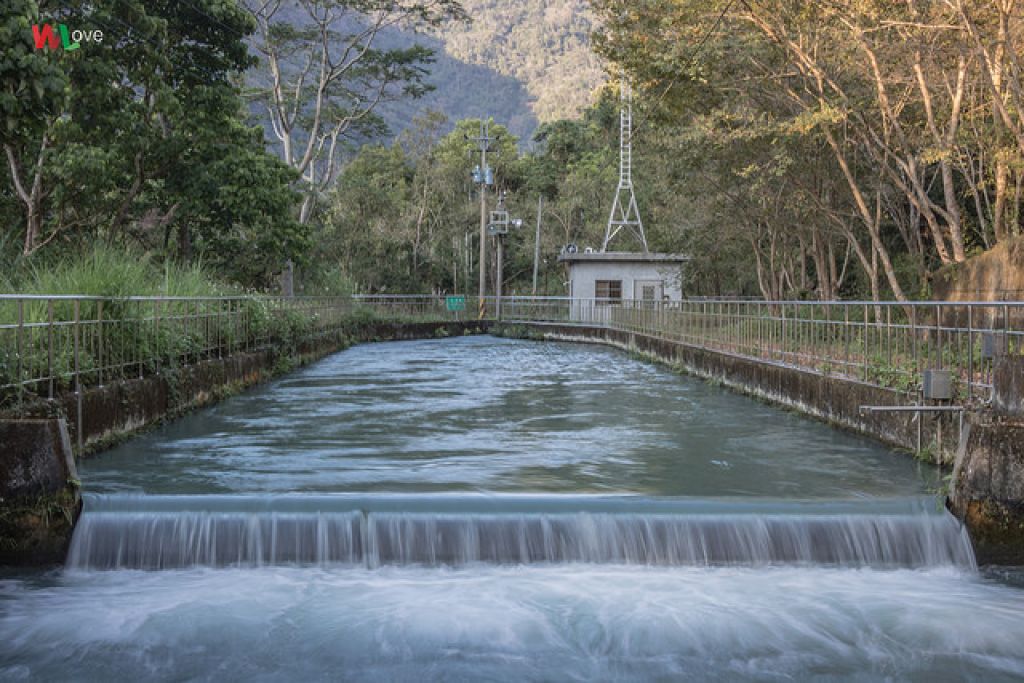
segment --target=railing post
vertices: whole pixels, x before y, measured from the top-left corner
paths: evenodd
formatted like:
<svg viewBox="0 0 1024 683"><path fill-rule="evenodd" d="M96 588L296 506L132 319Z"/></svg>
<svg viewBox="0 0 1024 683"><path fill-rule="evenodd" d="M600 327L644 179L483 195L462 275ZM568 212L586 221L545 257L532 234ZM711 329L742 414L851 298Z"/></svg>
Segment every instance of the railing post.
<svg viewBox="0 0 1024 683"><path fill-rule="evenodd" d="M197 364L201 361L202 353L202 347L204 340L201 330L202 330L201 301L197 299L195 302L195 328L196 340L194 340L195 350L195 363Z"/></svg>
<svg viewBox="0 0 1024 683"><path fill-rule="evenodd" d="M886 339L887 361L888 368L893 368L892 358L891 337L891 330L892 320L891 316L892 306L888 305L886 308Z"/></svg>
<svg viewBox="0 0 1024 683"><path fill-rule="evenodd" d="M24 391L23 376L23 345L24 311L24 300L19 298L16 305L17 311L18 326L15 337L15 356L16 360L15 379L17 386L17 393L19 404L21 400Z"/></svg>
<svg viewBox="0 0 1024 683"><path fill-rule="evenodd" d="M104 338L103 299L99 299L97 303L98 347L98 361L97 365L98 377L98 386L104 386L104 372L103 374L105 356L104 349Z"/></svg>
<svg viewBox="0 0 1024 683"><path fill-rule="evenodd" d="M1009 305L1004 303L1003 308L1004 332L1003 336L1004 338L1004 348L1003 350L1005 355L1009 355L1010 351L1010 316Z"/></svg>
<svg viewBox="0 0 1024 683"><path fill-rule="evenodd" d="M161 307L161 300L156 298L153 302L154 330L154 342L155 370L157 375L161 374L162 364L162 347L160 335L161 333L161 323L160 319Z"/></svg>
<svg viewBox="0 0 1024 683"><path fill-rule="evenodd" d="M967 401L970 401L974 395L973 389L974 381L974 374L973 353L974 349L973 342L973 304L967 303L967 318L968 354L967 391Z"/></svg>
<svg viewBox="0 0 1024 683"><path fill-rule="evenodd" d="M787 362L787 351L788 345L786 307L785 302L780 305L781 316L780 329L780 359L783 363Z"/></svg>
<svg viewBox="0 0 1024 683"><path fill-rule="evenodd" d="M919 344L916 321L917 315L917 306L911 305L911 314L909 323L910 327L912 350L912 357L914 365L915 377L920 375L922 368L919 356Z"/></svg>
<svg viewBox="0 0 1024 683"><path fill-rule="evenodd" d="M764 304L761 302L757 302L756 311L757 316L754 341L759 354L763 357L765 345L764 333L765 321Z"/></svg>
<svg viewBox="0 0 1024 683"><path fill-rule="evenodd" d="M844 353L844 374L850 374L850 341L851 331L849 313L849 304L843 304L844 318L843 332L845 352Z"/></svg>
<svg viewBox="0 0 1024 683"><path fill-rule="evenodd" d="M146 323L143 312L143 301L139 299L136 303L136 317L137 323L136 327L137 339L135 346L136 358L138 365L138 376L141 380L144 375L144 363L142 342L144 338Z"/></svg>
<svg viewBox="0 0 1024 683"><path fill-rule="evenodd" d="M74 388L76 399L76 438L79 458L83 452L83 401L80 377L80 300L76 298L73 303L73 358Z"/></svg>
<svg viewBox="0 0 1024 683"><path fill-rule="evenodd" d="M47 312L48 322L47 333L48 337L47 346L47 365L48 387L48 397L50 400L54 399L55 391L54 362L53 364L54 354L54 304L52 299L47 299Z"/></svg>
<svg viewBox="0 0 1024 683"><path fill-rule="evenodd" d="M869 374L868 347L869 321L869 308L867 304L864 304L863 309L862 334L862 380L867 382Z"/></svg>
<svg viewBox="0 0 1024 683"><path fill-rule="evenodd" d="M225 302L224 300L220 300L216 308L216 318L214 326L215 332L215 342L217 349L217 358L222 360L223 354L223 348L224 340L222 339L223 323L223 309Z"/></svg>

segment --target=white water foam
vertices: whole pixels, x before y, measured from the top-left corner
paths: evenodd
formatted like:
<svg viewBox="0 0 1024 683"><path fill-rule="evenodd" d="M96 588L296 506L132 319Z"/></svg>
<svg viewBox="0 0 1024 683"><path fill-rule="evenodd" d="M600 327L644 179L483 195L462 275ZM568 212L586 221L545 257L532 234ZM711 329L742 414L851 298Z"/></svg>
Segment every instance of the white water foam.
<svg viewBox="0 0 1024 683"><path fill-rule="evenodd" d="M75 572L45 585L14 580L0 582L0 679L75 680L475 680L840 680L1011 681L1023 677L1024 593L955 569L895 570L800 568L677 568L582 565L505 567L480 565L458 570L430 568L330 569L288 567L152 572Z"/></svg>

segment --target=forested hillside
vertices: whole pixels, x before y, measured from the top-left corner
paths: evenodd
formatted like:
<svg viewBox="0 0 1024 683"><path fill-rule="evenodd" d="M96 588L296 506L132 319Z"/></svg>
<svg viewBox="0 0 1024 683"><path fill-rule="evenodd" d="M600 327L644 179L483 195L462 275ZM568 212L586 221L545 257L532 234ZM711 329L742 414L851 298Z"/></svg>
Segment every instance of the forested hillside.
<svg viewBox="0 0 1024 683"><path fill-rule="evenodd" d="M437 31L448 52L454 57L470 64L485 65L502 74L514 77L524 84L531 99L531 109L542 123L562 118L574 118L591 102L593 91L603 80L602 64L590 49L590 39L594 18L585 0L468 0L462 3L472 21L468 24L451 24Z"/></svg>
<svg viewBox="0 0 1024 683"><path fill-rule="evenodd" d="M592 100L595 89L605 80L601 63L589 46L594 17L584 0L510 0L471 0L461 3L465 17L453 18L439 25L414 31L408 26L386 26L374 38L375 49L400 50L422 45L435 53L424 82L434 89L417 97L382 102L376 112L387 126L390 135L397 135L408 128L414 118L430 111L443 113L452 125L460 119L491 116L528 144L538 124L563 118L575 118ZM312 22L304 4L283 2L273 15L274 22L308 28ZM335 30L353 31L360 18L352 12L336 23ZM249 71L248 79L265 86L271 77L267 70L257 67ZM301 54L286 59L295 70L301 67Z"/></svg>
<svg viewBox="0 0 1024 683"><path fill-rule="evenodd" d="M419 99L384 104L379 111L391 131L396 134L407 128L414 117L430 110L443 112L452 121L489 116L504 124L526 144L539 124L565 118L576 118L592 101L594 92L605 79L601 61L590 48L590 34L593 29L593 14L584 0L468 0L461 3L469 20L448 22L432 31L430 36L397 30L384 32L381 37L384 45L401 46L419 42L436 51L436 58L427 81L436 89Z"/></svg>
<svg viewBox="0 0 1024 683"><path fill-rule="evenodd" d="M587 50L588 31L595 26L594 49L615 70L625 69L635 87L634 178L651 249L692 253L687 293L795 298L910 298L930 296L935 280L983 252L1021 237L1024 210L1024 20L1018 0L945 0L940 3L851 0L812 4L765 0L592 0L588 10L578 1L332 0L191 0L184 4L95 0L58 6L19 0L0 9L0 112L6 176L0 199L0 276L63 257L73 261L98 242L147 254L156 263L204 264L222 281L269 290L286 262L297 265L303 290L464 291L475 280L479 200L470 177L480 116L489 115L504 138L490 159L511 212L531 223L543 196L541 291L564 294L557 250L568 242L594 247L601 238L615 184L618 123L615 87L601 89L600 61ZM57 21L104 30L105 43L67 51L34 44L32 25ZM506 291L524 290L532 273L532 245L526 235L508 238Z"/></svg>

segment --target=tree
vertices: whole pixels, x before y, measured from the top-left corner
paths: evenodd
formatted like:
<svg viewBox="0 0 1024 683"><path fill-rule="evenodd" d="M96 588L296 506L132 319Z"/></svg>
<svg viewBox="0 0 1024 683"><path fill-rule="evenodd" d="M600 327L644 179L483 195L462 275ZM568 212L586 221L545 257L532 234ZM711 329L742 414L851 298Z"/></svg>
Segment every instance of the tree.
<svg viewBox="0 0 1024 683"><path fill-rule="evenodd" d="M391 26L426 25L435 26L444 21L463 17L460 5L454 0L245 0L244 4L258 26L254 47L262 57L262 81L253 90L253 95L267 112L274 140L279 143L281 160L296 170L302 180L304 197L298 220L304 224L310 219L318 197L333 183L339 170L339 157L345 140L379 130L380 121L373 114L379 103L405 96L417 97L428 91L426 66L433 61L433 51L418 44L404 49L383 49L378 46L380 33Z"/></svg>
<svg viewBox="0 0 1024 683"><path fill-rule="evenodd" d="M908 298L907 292L926 286L930 270L966 260L972 248L990 245L1015 233L1021 198L1022 151L1016 92L1016 0L947 0L938 3L855 0L808 4L774 0L715 1L658 0L642 3L594 0L604 26L594 42L606 57L627 69L637 86L640 113L677 154L662 150L662 160L691 159L676 180L699 220L685 219L698 233L745 234L764 295L805 292L811 279L818 296L835 296L846 277L843 264L852 253L872 297ZM709 158L697 159L669 141L675 135L680 142L734 138L736 146L704 148ZM695 174L709 174L707 183Z"/></svg>
<svg viewBox="0 0 1024 683"><path fill-rule="evenodd" d="M251 285L265 285L268 281L264 260L300 249L305 240L290 217L299 199L291 192L292 172L263 149L262 132L245 127L237 77L253 63L244 40L255 24L237 5L216 0L106 0L41 6L19 1L0 26L11 48L0 61L0 106L4 111L3 144L13 193L22 205L22 255L30 256L48 244L73 249L80 243L99 239L115 245L133 244L185 260L203 256L224 266L224 276ZM103 42L70 51L34 48L32 23L63 22L74 28L104 31ZM221 249L245 250L257 244L265 253L236 265Z"/></svg>
<svg viewBox="0 0 1024 683"><path fill-rule="evenodd" d="M43 236L44 202L53 191L43 181L61 115L66 111L70 88L65 62L72 56L50 50L37 50L33 44L31 26L40 23L39 4L33 0L11 0L0 15L0 44L4 45L5 55L0 61L0 110L3 116L0 136L12 185L21 205L25 223L22 253L28 256L50 239Z"/></svg>

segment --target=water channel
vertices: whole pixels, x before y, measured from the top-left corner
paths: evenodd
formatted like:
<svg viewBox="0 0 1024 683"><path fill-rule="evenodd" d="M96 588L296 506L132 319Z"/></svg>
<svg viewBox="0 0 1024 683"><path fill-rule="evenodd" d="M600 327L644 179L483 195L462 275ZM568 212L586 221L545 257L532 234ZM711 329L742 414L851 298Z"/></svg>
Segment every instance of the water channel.
<svg viewBox="0 0 1024 683"><path fill-rule="evenodd" d="M137 438L80 465L87 503L65 570L0 575L0 680L850 680L1019 680L1024 674L1024 592L1016 575L977 571L964 531L936 502L937 472L875 443L604 348L470 337L359 346Z"/></svg>

